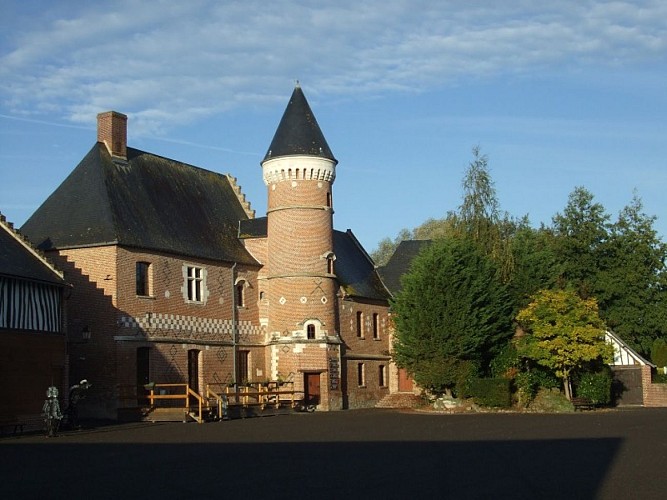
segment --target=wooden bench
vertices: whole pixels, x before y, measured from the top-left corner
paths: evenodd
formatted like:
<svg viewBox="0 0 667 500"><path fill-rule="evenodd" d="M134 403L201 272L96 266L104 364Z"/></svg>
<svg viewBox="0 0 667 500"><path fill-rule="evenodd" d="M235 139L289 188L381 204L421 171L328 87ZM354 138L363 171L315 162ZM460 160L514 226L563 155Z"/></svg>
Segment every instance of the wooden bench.
<svg viewBox="0 0 667 500"><path fill-rule="evenodd" d="M586 398L579 397L571 398L571 402L573 405L575 410L590 410L595 409L598 405L592 401Z"/></svg>
<svg viewBox="0 0 667 500"><path fill-rule="evenodd" d="M5 429L9 429L12 428L12 434L17 435L20 431L21 435L23 433L24 423L18 420L16 416L0 416L0 435L5 435Z"/></svg>

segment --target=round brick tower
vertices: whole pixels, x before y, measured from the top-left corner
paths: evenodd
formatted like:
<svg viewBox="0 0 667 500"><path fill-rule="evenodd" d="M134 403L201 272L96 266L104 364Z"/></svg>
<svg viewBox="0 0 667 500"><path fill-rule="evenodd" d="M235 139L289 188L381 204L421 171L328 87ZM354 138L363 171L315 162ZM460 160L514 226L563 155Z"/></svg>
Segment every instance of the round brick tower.
<svg viewBox="0 0 667 500"><path fill-rule="evenodd" d="M297 84L262 164L263 179L268 189L267 220L267 268L268 330L271 340L271 374L273 378L292 379L295 383L295 389L301 390L322 409L333 409L339 406L339 338L337 330L337 283L334 271L332 188L337 163L320 129L301 88Z"/></svg>

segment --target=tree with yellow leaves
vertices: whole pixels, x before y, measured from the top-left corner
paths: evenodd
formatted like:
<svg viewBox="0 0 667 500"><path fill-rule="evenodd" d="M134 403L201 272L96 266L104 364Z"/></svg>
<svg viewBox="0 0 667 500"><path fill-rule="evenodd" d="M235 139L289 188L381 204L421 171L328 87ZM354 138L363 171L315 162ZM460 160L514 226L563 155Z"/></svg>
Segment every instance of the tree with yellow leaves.
<svg viewBox="0 0 667 500"><path fill-rule="evenodd" d="M517 315L517 321L527 333L518 344L519 354L526 358L534 360L539 364L552 370L563 382L565 394L568 400L572 399L571 377L573 373L596 361L610 362L613 355L612 347L605 342L605 326L599 315L596 299L581 299L574 290L542 290L533 296L531 303Z"/></svg>

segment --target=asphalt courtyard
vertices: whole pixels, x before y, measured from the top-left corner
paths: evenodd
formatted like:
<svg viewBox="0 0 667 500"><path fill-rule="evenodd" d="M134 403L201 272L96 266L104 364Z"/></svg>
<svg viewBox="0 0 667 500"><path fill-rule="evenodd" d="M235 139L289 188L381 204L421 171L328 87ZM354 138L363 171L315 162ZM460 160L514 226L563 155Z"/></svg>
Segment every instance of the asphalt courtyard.
<svg viewBox="0 0 667 500"><path fill-rule="evenodd" d="M274 416L203 424L190 423L126 424L86 429L49 438L39 434L0 438L0 498L7 499L161 499L212 498L398 498L626 499L667 497L667 409L644 409L599 411L570 414L474 414L456 415L387 410L366 410Z"/></svg>

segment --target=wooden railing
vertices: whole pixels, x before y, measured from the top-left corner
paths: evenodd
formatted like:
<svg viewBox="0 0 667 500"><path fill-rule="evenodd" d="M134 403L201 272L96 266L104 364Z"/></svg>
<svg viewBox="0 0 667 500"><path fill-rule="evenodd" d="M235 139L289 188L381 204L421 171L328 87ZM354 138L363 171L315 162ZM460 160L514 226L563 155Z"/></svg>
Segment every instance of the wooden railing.
<svg viewBox="0 0 667 500"><path fill-rule="evenodd" d="M227 418L229 406L239 406L245 408L252 406L257 406L262 410L270 406L277 408L288 404L291 408L297 408L303 401L303 392L295 391L291 382L285 383L270 382L266 383L251 383L240 386L229 384L207 384L206 389L206 394L204 398L186 384L164 384L156 383L148 385L149 393L147 397L150 402L150 406L154 408L160 405L160 401L182 401L183 411L202 424L204 420L204 410L209 407L209 400L214 399L217 405L217 414L219 418ZM192 413L191 397L196 401L197 411Z"/></svg>
<svg viewBox="0 0 667 500"><path fill-rule="evenodd" d="M183 408L184 413L192 416L199 423L203 423L203 412L204 400L198 393L194 391L186 384L156 384L150 384L150 392L148 396L151 408L159 405L159 401L176 401L183 400ZM191 415L191 411L190 398L194 398L197 402L198 410L195 415ZM171 390L179 390L175 395Z"/></svg>
<svg viewBox="0 0 667 500"><path fill-rule="evenodd" d="M277 408L285 404L289 404L292 408L296 407L303 398L303 392L298 391L294 391L293 382L269 382L267 383L247 383L242 386L238 386L231 384L209 384L207 387L207 392L214 394L219 398L224 398L228 406L240 406L244 407L255 406L259 406L262 410L271 404ZM217 391L212 390L214 385L220 387Z"/></svg>

